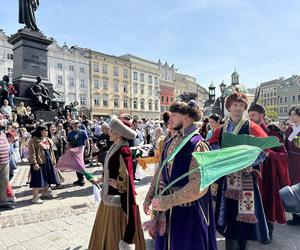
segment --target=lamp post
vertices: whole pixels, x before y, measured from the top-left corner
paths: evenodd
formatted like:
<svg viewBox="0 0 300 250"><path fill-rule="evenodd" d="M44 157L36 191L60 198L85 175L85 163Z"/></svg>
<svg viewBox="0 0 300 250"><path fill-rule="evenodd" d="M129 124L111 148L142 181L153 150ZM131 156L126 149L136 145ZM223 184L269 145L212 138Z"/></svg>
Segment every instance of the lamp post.
<svg viewBox="0 0 300 250"><path fill-rule="evenodd" d="M221 93L220 99L221 101L221 108L222 116L224 119L225 114L224 107L225 97L225 93L226 85L223 80L222 83L219 85Z"/></svg>

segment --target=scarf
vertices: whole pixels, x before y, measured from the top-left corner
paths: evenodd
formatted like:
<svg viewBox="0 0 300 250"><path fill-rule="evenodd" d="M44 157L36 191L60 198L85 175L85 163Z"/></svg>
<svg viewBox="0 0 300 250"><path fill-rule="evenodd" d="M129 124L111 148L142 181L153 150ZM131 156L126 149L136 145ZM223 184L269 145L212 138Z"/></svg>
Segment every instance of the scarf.
<svg viewBox="0 0 300 250"><path fill-rule="evenodd" d="M248 223L257 223L258 221L255 215L255 210L254 192L253 181L250 169L246 169L226 176L227 187L225 193L225 197L239 201L238 202L238 210L237 221ZM229 118L224 125L223 133L230 132L233 134L237 135L240 130L243 126L247 120L242 118L234 128L229 122Z"/></svg>

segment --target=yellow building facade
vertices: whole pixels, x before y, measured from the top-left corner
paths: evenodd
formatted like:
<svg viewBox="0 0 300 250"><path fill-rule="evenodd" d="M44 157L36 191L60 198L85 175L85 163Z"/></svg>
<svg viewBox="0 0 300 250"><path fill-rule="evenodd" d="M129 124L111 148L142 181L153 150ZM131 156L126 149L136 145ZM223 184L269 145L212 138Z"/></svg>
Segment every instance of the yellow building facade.
<svg viewBox="0 0 300 250"><path fill-rule="evenodd" d="M131 113L131 82L130 61L122 58L94 51L90 51L91 61L90 59L91 92L91 118L107 117L113 114L119 115L121 113Z"/></svg>

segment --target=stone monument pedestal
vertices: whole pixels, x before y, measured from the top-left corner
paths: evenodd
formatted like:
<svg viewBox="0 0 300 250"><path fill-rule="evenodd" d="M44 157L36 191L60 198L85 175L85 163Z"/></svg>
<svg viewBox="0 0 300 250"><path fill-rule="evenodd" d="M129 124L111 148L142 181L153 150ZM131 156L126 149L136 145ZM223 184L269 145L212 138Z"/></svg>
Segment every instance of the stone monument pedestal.
<svg viewBox="0 0 300 250"><path fill-rule="evenodd" d="M37 111L37 110L46 112L48 111L40 107L33 101L32 97L29 92L30 87L34 85L37 80L37 76L41 76L42 82L49 90L49 96L53 98L53 87L52 83L48 79L48 57L47 55L48 51L47 47L52 43L52 40L47 38L43 33L31 30L27 28L23 28L9 38L8 42L13 45L13 52L14 74L13 84L16 86L17 94L15 98L15 102L18 103L22 101L27 105L31 106L33 111ZM52 116L53 116L53 112L51 111ZM45 118L45 113L43 115ZM37 114L37 119L39 119Z"/></svg>

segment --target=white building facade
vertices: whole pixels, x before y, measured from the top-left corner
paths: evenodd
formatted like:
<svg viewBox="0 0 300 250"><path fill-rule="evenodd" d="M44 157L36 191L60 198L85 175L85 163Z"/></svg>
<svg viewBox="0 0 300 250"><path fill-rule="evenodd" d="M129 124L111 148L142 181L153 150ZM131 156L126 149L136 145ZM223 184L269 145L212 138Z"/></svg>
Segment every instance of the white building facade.
<svg viewBox="0 0 300 250"><path fill-rule="evenodd" d="M61 96L56 97L58 100L63 101L67 104L73 103L77 101L81 110L90 110L90 66L89 51L86 49L82 49L75 46L69 48L65 45L60 47L54 39L53 42L48 48L48 77L50 81L53 85L53 89L58 92Z"/></svg>
<svg viewBox="0 0 300 250"><path fill-rule="evenodd" d="M0 29L0 80L2 80L2 78L4 75L8 75L10 77L10 81L12 81L13 75L13 46L8 43L7 41L8 37L6 35L3 30Z"/></svg>

